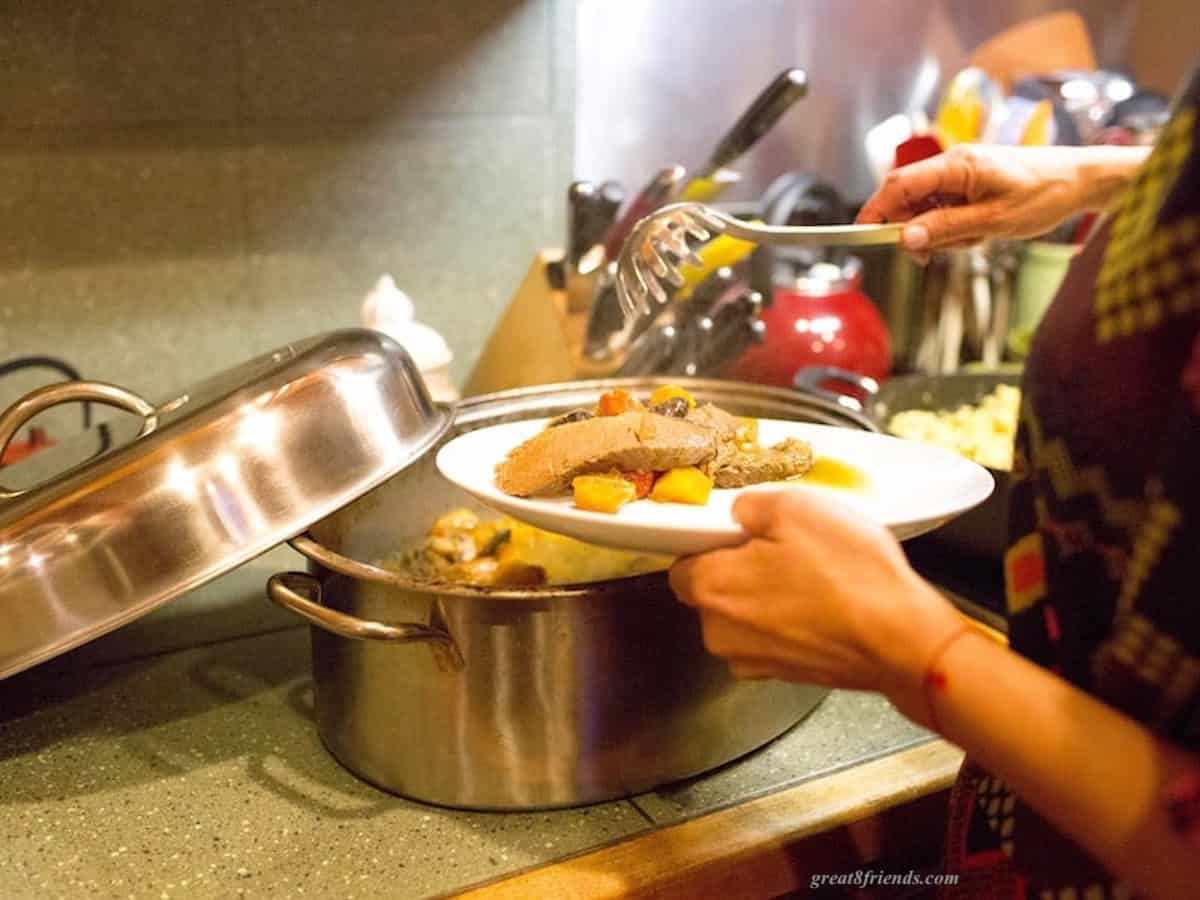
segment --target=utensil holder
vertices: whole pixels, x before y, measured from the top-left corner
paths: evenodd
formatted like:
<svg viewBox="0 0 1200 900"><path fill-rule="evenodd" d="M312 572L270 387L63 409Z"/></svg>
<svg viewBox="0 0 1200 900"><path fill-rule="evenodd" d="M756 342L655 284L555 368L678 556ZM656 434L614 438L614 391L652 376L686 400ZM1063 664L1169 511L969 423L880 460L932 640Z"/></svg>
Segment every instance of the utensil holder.
<svg viewBox="0 0 1200 900"><path fill-rule="evenodd" d="M585 305L570 302L565 288L556 287L552 271L563 261L563 251L547 247L538 252L526 274L497 323L463 388L464 397L539 384L557 383L607 375L610 371L588 360L582 353L588 313Z"/></svg>

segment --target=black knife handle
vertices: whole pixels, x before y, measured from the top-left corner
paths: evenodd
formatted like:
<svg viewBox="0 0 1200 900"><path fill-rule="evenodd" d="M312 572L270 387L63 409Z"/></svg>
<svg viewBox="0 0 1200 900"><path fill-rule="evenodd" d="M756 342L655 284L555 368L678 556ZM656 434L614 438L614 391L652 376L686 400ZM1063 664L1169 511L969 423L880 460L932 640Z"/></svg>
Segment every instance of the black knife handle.
<svg viewBox="0 0 1200 900"><path fill-rule="evenodd" d="M585 181L574 181L569 185L567 195L567 244L566 251L568 264L574 268L588 248L583 230L587 224L586 207L596 193L596 188L593 183Z"/></svg>
<svg viewBox="0 0 1200 900"><path fill-rule="evenodd" d="M762 307L762 295L755 291L748 291L741 296L724 304L712 314L713 328L706 345L698 355L696 362L700 374L713 377L741 354L749 343L755 340L753 323L758 321L758 312Z"/></svg>
<svg viewBox="0 0 1200 900"><path fill-rule="evenodd" d="M742 116L716 146L709 163L712 169L728 166L750 149L782 116L792 105L807 93L807 75L803 69L793 68L782 72L760 94Z"/></svg>

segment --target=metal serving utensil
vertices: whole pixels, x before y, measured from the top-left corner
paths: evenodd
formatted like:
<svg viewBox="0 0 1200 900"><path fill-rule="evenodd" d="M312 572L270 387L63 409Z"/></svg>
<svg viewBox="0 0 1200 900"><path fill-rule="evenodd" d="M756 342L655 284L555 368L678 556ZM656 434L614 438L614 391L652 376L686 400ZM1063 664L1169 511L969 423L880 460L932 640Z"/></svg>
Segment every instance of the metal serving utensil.
<svg viewBox="0 0 1200 900"><path fill-rule="evenodd" d="M734 218L702 204L682 203L665 206L644 218L634 226L619 255L617 269L617 294L626 317L649 314L652 309L648 297L660 304L667 302L668 294L661 282L666 281L677 288L685 284L679 263L701 264L691 245L702 243L721 233L759 244L825 246L861 246L899 243L902 225L773 226L752 224Z"/></svg>

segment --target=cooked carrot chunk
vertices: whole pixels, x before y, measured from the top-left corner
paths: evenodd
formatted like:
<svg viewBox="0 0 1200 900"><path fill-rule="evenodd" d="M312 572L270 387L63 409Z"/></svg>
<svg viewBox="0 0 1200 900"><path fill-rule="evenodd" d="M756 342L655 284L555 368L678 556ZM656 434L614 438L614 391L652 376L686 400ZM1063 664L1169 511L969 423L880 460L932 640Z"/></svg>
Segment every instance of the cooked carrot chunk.
<svg viewBox="0 0 1200 900"><path fill-rule="evenodd" d="M651 499L660 502L672 502L699 505L707 504L714 482L697 467L683 467L670 470L658 478L650 494Z"/></svg>
<svg viewBox="0 0 1200 900"><path fill-rule="evenodd" d="M623 505L636 499L637 493L635 486L629 481L618 475L584 475L573 478L572 485L575 505L582 509L608 513L616 512Z"/></svg>
<svg viewBox="0 0 1200 900"><path fill-rule="evenodd" d="M636 498L640 499L649 495L654 484L656 475L652 472L622 472L620 476L635 486Z"/></svg>
<svg viewBox="0 0 1200 900"><path fill-rule="evenodd" d="M615 389L603 394L600 398L598 404L598 415L603 416L613 416L636 410L637 404L633 397L626 391L622 389Z"/></svg>

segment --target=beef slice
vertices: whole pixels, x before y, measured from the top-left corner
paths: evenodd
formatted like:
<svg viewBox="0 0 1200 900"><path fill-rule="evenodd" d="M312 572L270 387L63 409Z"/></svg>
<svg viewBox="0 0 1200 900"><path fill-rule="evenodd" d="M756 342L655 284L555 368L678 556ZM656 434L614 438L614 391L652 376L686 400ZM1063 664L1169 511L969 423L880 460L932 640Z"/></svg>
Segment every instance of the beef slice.
<svg viewBox="0 0 1200 900"><path fill-rule="evenodd" d="M631 471L661 471L684 466L701 466L716 456L718 440L714 429L693 422L642 411L636 411L563 424L543 431L512 450L496 470L496 482L501 491L514 496L543 496L561 494L569 490L572 479L578 475L616 470Z"/></svg>

